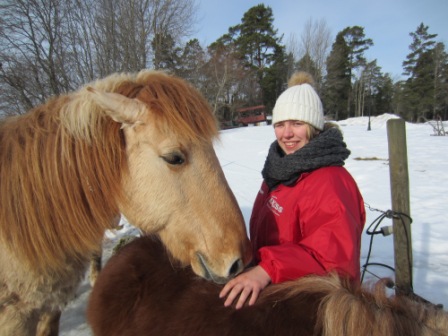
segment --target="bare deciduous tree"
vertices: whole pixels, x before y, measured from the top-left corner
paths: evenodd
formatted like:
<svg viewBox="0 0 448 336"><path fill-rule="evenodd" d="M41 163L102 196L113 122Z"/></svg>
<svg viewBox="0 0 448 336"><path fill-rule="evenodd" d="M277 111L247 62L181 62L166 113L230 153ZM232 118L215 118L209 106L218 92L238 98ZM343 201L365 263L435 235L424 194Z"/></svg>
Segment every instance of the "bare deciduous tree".
<svg viewBox="0 0 448 336"><path fill-rule="evenodd" d="M225 46L221 44L217 44L213 48L209 48L209 52L210 58L204 68L204 73L207 80L201 90L212 106L214 112L220 120L230 121L235 108L241 107L241 102L248 102L254 96L260 95L260 88L257 81L256 71L246 68L241 60L237 55L233 44L231 43Z"/></svg>
<svg viewBox="0 0 448 336"><path fill-rule="evenodd" d="M0 57L2 65L1 72L1 78L8 87L12 90L21 107L27 109L53 95L58 95L72 88L70 76L72 61L66 47L65 41L67 13L63 5L63 1L57 0L36 0L32 1L22 0L4 0L1 4L2 22L3 28L0 32L0 43L2 47L0 51Z"/></svg>
<svg viewBox="0 0 448 336"><path fill-rule="evenodd" d="M324 18L322 20L316 21L310 18L306 21L299 42L295 36L290 37L290 42L287 49L293 52L294 58L297 61L307 55L312 60L314 68L316 69L317 73L311 73L315 78L317 86L320 87L322 79L325 74L325 67L326 61L331 45L331 32Z"/></svg>
<svg viewBox="0 0 448 336"><path fill-rule="evenodd" d="M149 19L151 23L151 35L154 39L153 43L154 49L153 51L155 56L157 48L161 47L164 38L168 35L178 44L184 37L191 36L194 31L193 29L194 25L192 23L196 22L196 14L198 11L198 5L192 0L177 1L173 0L155 0L151 11L151 15ZM153 61L157 64L157 59Z"/></svg>
<svg viewBox="0 0 448 336"><path fill-rule="evenodd" d="M1 99L2 103L0 113L5 114L22 113L53 96L75 89L79 85L114 72L129 71L138 71L152 66L154 51L152 45L155 36L170 36L176 41L180 41L191 34L195 23L197 6L195 0L27 0L0 0L0 61Z"/></svg>

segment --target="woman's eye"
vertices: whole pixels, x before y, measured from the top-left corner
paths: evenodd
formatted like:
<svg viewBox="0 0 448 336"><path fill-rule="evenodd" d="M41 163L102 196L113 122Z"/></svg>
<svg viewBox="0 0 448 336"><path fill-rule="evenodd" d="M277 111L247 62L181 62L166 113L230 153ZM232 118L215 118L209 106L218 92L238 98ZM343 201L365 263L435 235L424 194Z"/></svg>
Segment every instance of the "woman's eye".
<svg viewBox="0 0 448 336"><path fill-rule="evenodd" d="M162 158L164 161L171 165L180 165L184 163L185 162L185 158L183 154L179 153L168 153L170 154L163 155Z"/></svg>

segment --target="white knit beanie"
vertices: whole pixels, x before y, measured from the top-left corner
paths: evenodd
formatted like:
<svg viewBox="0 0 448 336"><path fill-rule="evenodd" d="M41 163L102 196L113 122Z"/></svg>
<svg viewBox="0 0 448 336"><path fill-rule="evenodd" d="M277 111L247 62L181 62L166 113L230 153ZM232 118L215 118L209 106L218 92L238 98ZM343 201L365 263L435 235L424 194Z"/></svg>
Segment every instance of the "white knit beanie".
<svg viewBox="0 0 448 336"><path fill-rule="evenodd" d="M273 110L273 115L272 124L282 121L291 120L299 120L310 124L319 130L323 130L324 126L324 119L322 102L313 87L314 82L312 76L305 72L296 72L290 79L288 83L288 89L283 92L278 98Z"/></svg>

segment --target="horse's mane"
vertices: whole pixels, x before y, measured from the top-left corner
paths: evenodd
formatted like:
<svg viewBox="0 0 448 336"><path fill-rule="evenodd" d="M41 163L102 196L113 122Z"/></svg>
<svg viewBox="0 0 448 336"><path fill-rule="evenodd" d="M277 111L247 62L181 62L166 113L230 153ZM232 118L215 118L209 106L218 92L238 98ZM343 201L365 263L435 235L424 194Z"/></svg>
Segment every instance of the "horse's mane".
<svg viewBox="0 0 448 336"><path fill-rule="evenodd" d="M126 169L123 135L119 132L120 126L103 117L96 126L102 128L102 132L97 131L94 139L90 142L74 137L61 123L61 111L64 105L74 98L71 94L53 100L34 109L25 115L5 121L0 127L0 178L1 182L0 199L0 238L4 244L32 270L37 269L41 271L61 269L68 258L85 258L85 251L92 251L98 248L105 229L111 225L114 217L119 213L117 203L121 196L120 181L122 172Z"/></svg>
<svg viewBox="0 0 448 336"><path fill-rule="evenodd" d="M371 287L367 288L354 284L349 280L334 274L326 276L312 276L266 288L264 299L270 301L273 297L279 300L291 298L296 296L317 295L321 298L317 315L315 334L326 336L361 335L381 336L386 335L402 336L421 335L443 335L448 328L448 317L445 311L429 303L425 304L403 296L388 296L385 289L388 279L383 279Z"/></svg>
<svg viewBox="0 0 448 336"><path fill-rule="evenodd" d="M7 118L0 123L0 241L32 270L47 271L56 270L61 271L67 258L85 259L85 252L97 249L105 229L109 227L119 213L118 204L126 202L121 189L121 178L127 171L124 135L120 125L107 116L94 102L85 87L73 93L57 97L21 116ZM206 102L191 86L180 80L161 73L145 71L135 75L114 75L89 85L99 90L118 93L131 98L137 98L148 105L152 118L163 133L174 132L183 141L200 141L218 135L216 122Z"/></svg>
<svg viewBox="0 0 448 336"><path fill-rule="evenodd" d="M202 140L209 140L218 136L218 128L217 123L206 100L202 97L198 91L189 84L178 78L170 76L163 72L146 70L135 74L114 74L102 80L87 85L78 92L78 98L67 105L63 122L73 131L87 138L93 135L87 133L94 131L88 126L96 124L97 120L102 114L95 102L88 98L87 88L91 86L101 91L118 93L130 98L135 98L145 103L151 111L151 120L156 123L159 131L166 135L176 134L181 142L196 142ZM77 113L71 111L82 111Z"/></svg>

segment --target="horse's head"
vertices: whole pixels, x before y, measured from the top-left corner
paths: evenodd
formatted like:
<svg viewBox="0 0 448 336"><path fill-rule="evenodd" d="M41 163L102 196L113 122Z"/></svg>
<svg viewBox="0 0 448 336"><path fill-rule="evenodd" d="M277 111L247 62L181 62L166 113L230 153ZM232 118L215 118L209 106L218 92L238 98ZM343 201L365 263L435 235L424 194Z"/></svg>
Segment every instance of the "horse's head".
<svg viewBox="0 0 448 336"><path fill-rule="evenodd" d="M216 122L206 101L198 92L182 80L157 72L142 73L133 81L126 81L116 87L113 92L103 92L99 89L88 88L95 102L116 122L121 124L124 135L128 169L122 176L122 185L124 189L125 201L119 205L122 212L131 223L146 232L157 233L173 256L185 264L191 264L194 271L201 276L219 283L223 283L241 271L250 258L250 250L243 217L233 194L228 185L213 148L213 139L218 134Z"/></svg>

